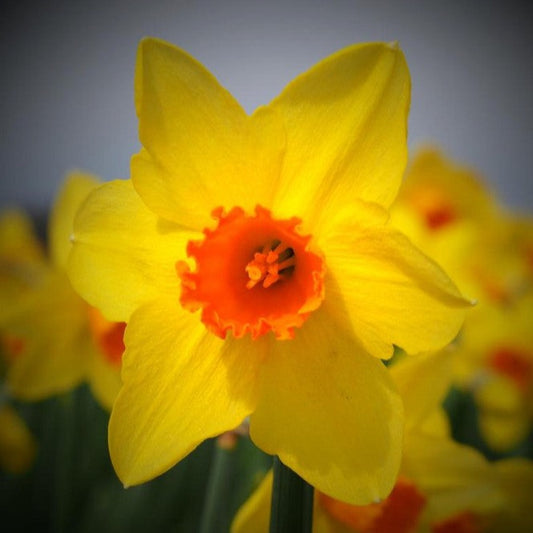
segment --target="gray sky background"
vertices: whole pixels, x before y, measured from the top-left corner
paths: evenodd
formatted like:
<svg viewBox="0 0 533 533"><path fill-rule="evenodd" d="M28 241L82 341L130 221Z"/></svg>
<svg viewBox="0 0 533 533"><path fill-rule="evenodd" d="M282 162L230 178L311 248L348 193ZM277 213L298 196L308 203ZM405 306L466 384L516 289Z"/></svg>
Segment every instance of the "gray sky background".
<svg viewBox="0 0 533 533"><path fill-rule="evenodd" d="M2 71L0 89L1 137L0 207L20 205L36 212L46 210L68 169L86 168L106 179L129 176L129 157L139 149L133 101L133 74L137 42L145 35L157 36L181 46L206 65L250 112L276 95L295 75L338 49L355 42L398 40L409 62L413 83L409 141L412 148L429 141L438 144L452 157L476 167L509 206L533 212L533 75L532 8L524 1L358 1L352 0L246 1L184 0L95 2L51 1L5 2L0 15L0 52Z"/></svg>

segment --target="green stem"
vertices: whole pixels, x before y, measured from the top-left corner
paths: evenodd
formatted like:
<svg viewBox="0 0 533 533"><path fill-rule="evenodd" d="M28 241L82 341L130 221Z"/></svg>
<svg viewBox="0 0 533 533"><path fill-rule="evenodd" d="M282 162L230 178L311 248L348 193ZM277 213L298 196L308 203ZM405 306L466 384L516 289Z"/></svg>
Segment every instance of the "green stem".
<svg viewBox="0 0 533 533"><path fill-rule="evenodd" d="M55 460L55 475L53 523L53 530L61 533L68 530L69 515L71 499L73 459L74 449L75 402L75 392L72 391L57 399L54 413L59 419L57 441L57 450Z"/></svg>
<svg viewBox="0 0 533 533"><path fill-rule="evenodd" d="M232 461L232 450L220 445L218 439L215 443L202 516L200 527L200 533L213 533L223 531L227 528L227 510L228 480L231 469Z"/></svg>
<svg viewBox="0 0 533 533"><path fill-rule="evenodd" d="M313 487L306 482L281 462L276 456L273 463L274 479L273 484L270 526L270 533L311 533L312 529L313 507Z"/></svg>

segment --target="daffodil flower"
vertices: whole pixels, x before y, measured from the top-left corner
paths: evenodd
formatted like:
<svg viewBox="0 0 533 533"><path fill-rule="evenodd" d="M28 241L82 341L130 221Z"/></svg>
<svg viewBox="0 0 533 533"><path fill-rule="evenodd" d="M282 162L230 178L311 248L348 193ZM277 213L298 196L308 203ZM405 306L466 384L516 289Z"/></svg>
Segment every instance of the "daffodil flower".
<svg viewBox="0 0 533 533"><path fill-rule="evenodd" d="M74 214L89 192L99 184L98 179L86 174L77 172L70 175L59 194L50 217L49 232L49 257L46 256L33 232L29 219L21 212L6 212L0 221L0 298L2 302L0 317L0 340L6 368L6 386L9 394L19 399L35 401L72 389L86 379L100 403L109 411L120 386L120 358L124 349L122 338L125 325L107 322L97 310L90 307L73 289L66 274L66 262L71 244L70 239Z"/></svg>
<svg viewBox="0 0 533 533"><path fill-rule="evenodd" d="M391 209L392 222L409 236L413 242L445 268L463 292L474 298L480 304L473 310L487 306L505 306L533 289L533 224L530 218L508 213L484 183L482 177L473 169L463 164L459 164L446 157L436 149L426 148L418 153L411 162L397 199Z"/></svg>
<svg viewBox="0 0 533 533"><path fill-rule="evenodd" d="M405 179L391 210L391 216L393 223L408 235L410 239L426 253L436 260L452 277L462 291L478 301L485 299L485 291L481 286L486 275L487 267L481 272L474 266L486 257L491 242L484 237L497 229L501 220L501 213L494 198L477 173L471 168L450 159L436 149L427 147L418 152L409 164Z"/></svg>
<svg viewBox="0 0 533 533"><path fill-rule="evenodd" d="M327 58L289 84L278 97L249 116L205 68L182 50L154 38L141 41L136 65L135 98L142 149L131 161L131 180L110 182L92 193L77 215L69 264L70 278L77 291L110 320L127 322L122 374L123 386L112 411L109 430L110 454L117 473L126 486L141 483L166 471L206 439L234 428L249 416L252 441L329 495L360 504L383 497L391 490L399 466L403 425L401 402L383 363L397 344L411 353L441 347L453 339L462 323L466 302L444 272L387 223L387 209L398 191L406 159L406 123L411 85L404 56L395 44L353 45Z"/></svg>
<svg viewBox="0 0 533 533"><path fill-rule="evenodd" d="M459 386L472 392L479 411L479 423L481 432L489 447L500 452L508 451L524 440L533 428L533 331L531 327L531 318L533 311L533 292L505 307L486 306L470 318L461 338L455 359L455 378Z"/></svg>

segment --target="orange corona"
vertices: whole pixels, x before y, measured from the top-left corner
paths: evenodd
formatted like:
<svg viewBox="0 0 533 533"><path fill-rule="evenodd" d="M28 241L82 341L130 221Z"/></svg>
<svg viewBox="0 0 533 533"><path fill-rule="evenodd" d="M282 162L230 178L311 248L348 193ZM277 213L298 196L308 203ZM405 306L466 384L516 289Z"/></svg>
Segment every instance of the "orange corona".
<svg viewBox="0 0 533 533"><path fill-rule="evenodd" d="M235 337L241 337L249 332L254 339L272 330L277 339L285 339L294 337L294 328L302 325L311 312L319 307L324 297L324 262L320 253L310 249L311 237L299 235L297 228L300 219L274 220L267 209L257 206L254 215L248 215L239 207L235 207L225 214L221 207L212 212L218 223L214 230L204 229L205 238L201 241L190 241L186 253L196 261L196 270L192 272L186 262L180 261L175 265L182 284L181 304L190 311L202 310L202 320L208 329L223 339L230 330Z"/></svg>

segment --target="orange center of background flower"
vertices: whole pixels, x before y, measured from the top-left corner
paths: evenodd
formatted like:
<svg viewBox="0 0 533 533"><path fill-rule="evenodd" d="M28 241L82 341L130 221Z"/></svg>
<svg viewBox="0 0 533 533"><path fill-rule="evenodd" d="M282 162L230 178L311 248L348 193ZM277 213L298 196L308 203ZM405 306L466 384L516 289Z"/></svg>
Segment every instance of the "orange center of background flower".
<svg viewBox="0 0 533 533"><path fill-rule="evenodd" d="M26 348L26 343L23 338L7 334L4 334L0 339L0 344L2 353L8 363L12 363L23 353Z"/></svg>
<svg viewBox="0 0 533 533"><path fill-rule="evenodd" d="M125 348L123 338L126 325L124 322L112 322L103 317L99 310L93 307L89 307L88 314L91 333L94 341L101 352L110 363L114 365L120 365Z"/></svg>
<svg viewBox="0 0 533 533"><path fill-rule="evenodd" d="M515 348L509 347L500 347L491 354L488 363L490 368L499 374L504 376L511 380L521 391L526 391L532 382L533 376L533 357Z"/></svg>
<svg viewBox="0 0 533 533"><path fill-rule="evenodd" d="M428 229L435 231L443 228L457 220L457 214L451 202L441 190L429 186L423 187L421 186L417 189L412 191L409 197L409 201L414 208L422 217Z"/></svg>
<svg viewBox="0 0 533 533"><path fill-rule="evenodd" d="M320 504L332 518L351 530L361 533L407 533L415 531L420 516L426 504L426 498L421 494L413 483L405 479L400 478L389 496L381 502L363 506L351 505L334 499L321 493L318 494Z"/></svg>
<svg viewBox="0 0 533 533"><path fill-rule="evenodd" d="M481 522L475 514L470 512L464 512L450 518L434 524L431 529L432 533L481 533L483 529Z"/></svg>
<svg viewBox="0 0 533 533"><path fill-rule="evenodd" d="M208 329L223 339L229 330L238 338L249 332L254 339L270 331L280 340L294 337L294 328L302 325L312 311L319 307L324 297L324 261L319 253L310 250L310 236L301 236L297 230L300 219L274 220L268 210L257 205L254 215L248 215L239 207L234 207L226 215L220 207L212 213L219 223L214 230L204 229L205 239L188 243L187 254L196 261L196 271L191 271L187 263L181 260L175 265L182 284L181 304L190 311L202 310L202 320Z"/></svg>

